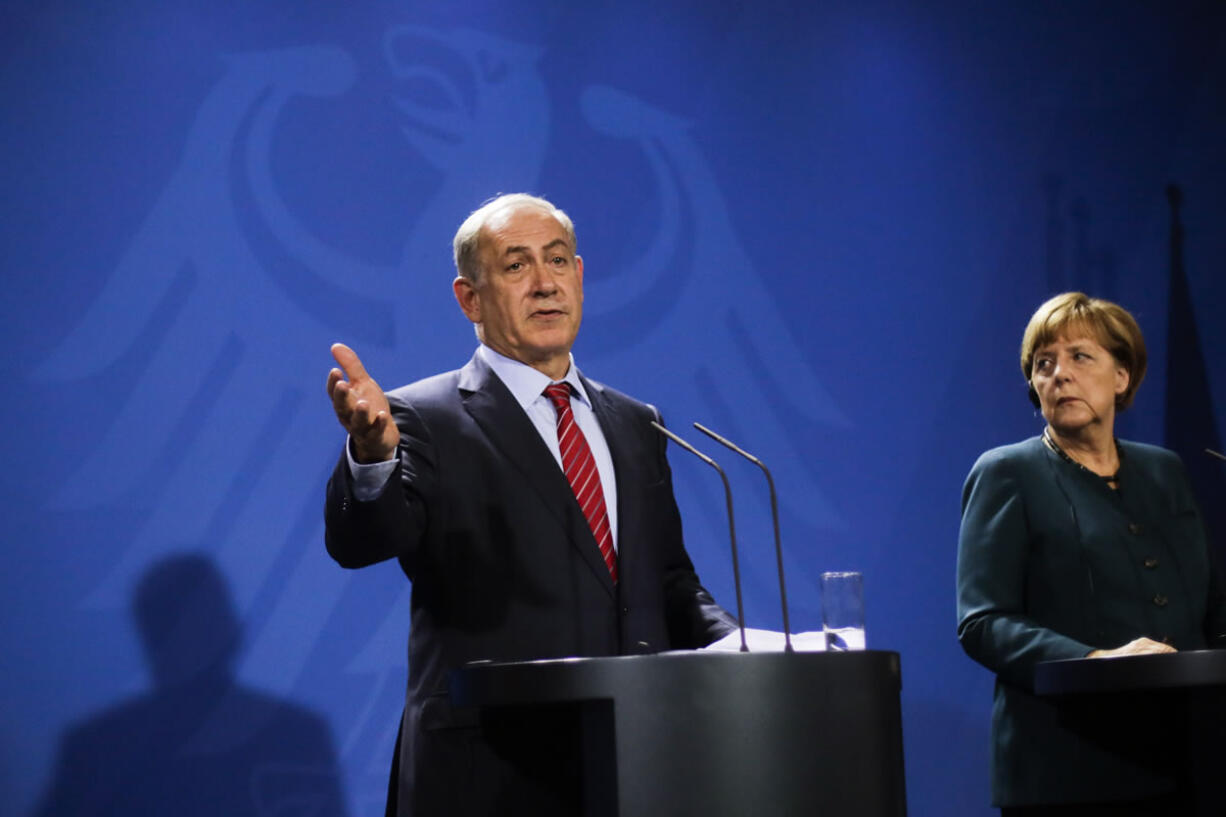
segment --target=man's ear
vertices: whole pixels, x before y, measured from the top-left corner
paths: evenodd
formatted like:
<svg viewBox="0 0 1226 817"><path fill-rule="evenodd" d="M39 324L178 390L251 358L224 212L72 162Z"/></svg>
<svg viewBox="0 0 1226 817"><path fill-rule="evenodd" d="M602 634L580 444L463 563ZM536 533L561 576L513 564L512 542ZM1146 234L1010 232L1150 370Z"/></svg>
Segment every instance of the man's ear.
<svg viewBox="0 0 1226 817"><path fill-rule="evenodd" d="M468 319L475 324L481 323L480 298L479 293L472 281L465 277L459 276L453 280L453 291L460 307Z"/></svg>
<svg viewBox="0 0 1226 817"><path fill-rule="evenodd" d="M583 267L583 260L581 256L575 255L575 262L576 276L580 287L579 292L580 298L582 298Z"/></svg>

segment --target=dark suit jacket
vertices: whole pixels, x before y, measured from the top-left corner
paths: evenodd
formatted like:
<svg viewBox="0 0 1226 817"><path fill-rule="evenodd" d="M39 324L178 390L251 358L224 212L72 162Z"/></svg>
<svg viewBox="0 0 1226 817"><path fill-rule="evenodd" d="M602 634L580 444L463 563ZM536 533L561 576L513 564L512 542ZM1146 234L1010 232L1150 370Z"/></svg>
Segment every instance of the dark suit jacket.
<svg viewBox="0 0 1226 817"><path fill-rule="evenodd" d="M399 815L493 813L491 807L522 811L539 795L535 808L547 810L558 785L574 785L573 750L561 739L554 745L547 725L518 723L509 715L501 726L453 711L447 699L447 672L470 661L613 655L705 646L733 629L736 623L701 586L685 549L662 437L648 423L659 416L654 409L595 382L583 380L612 456L618 488L619 584L615 587L569 484L528 417L499 378L476 356L464 367L390 392L388 396L401 437L396 473L377 500L356 502L344 455L328 484L325 535L329 552L343 567L359 567L395 557L413 586L409 655L409 685L399 753Z"/></svg>
<svg viewBox="0 0 1226 817"><path fill-rule="evenodd" d="M985 452L974 465L964 487L957 574L959 639L967 654L997 674L993 711L993 802L1003 806L1140 798L1173 789L1181 747L1172 744L1169 714L1156 706L1102 696L1061 703L1032 694L1034 667L1042 661L1085 657L1094 648L1116 648L1140 636L1167 641L1179 649L1202 649L1226 630L1226 607L1210 561L1205 531L1178 456L1158 447L1120 441L1121 465L1119 491L1112 491L1101 479L1060 458L1037 438Z"/></svg>

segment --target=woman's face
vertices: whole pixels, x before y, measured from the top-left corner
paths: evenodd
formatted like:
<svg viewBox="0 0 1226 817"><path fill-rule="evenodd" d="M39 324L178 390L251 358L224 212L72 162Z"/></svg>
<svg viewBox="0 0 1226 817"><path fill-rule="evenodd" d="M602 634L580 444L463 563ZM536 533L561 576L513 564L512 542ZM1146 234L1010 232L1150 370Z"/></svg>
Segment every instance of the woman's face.
<svg viewBox="0 0 1226 817"><path fill-rule="evenodd" d="M1032 364L1031 385L1039 397L1041 412L1053 429L1066 434L1078 433L1097 425L1113 434L1116 397L1126 391L1130 379L1127 371L1110 352L1087 334L1075 330L1036 350Z"/></svg>

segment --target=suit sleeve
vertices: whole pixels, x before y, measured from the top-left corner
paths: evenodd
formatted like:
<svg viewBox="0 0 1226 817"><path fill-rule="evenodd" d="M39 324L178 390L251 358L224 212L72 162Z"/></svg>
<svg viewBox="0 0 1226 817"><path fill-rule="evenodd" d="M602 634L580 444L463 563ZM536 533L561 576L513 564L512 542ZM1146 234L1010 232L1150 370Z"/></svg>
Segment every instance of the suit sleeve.
<svg viewBox="0 0 1226 817"><path fill-rule="evenodd" d="M1213 531L1209 530L1207 521L1198 504L1184 465L1180 457L1173 452L1162 452L1167 458L1167 467L1171 470L1165 480L1173 487L1173 514L1191 519L1188 538L1192 544L1203 552L1206 575L1205 616L1203 626L1204 637L1208 646L1216 648L1226 648L1226 576L1220 549L1214 546Z"/></svg>
<svg viewBox="0 0 1226 817"><path fill-rule="evenodd" d="M964 486L957 564L958 639L969 656L1011 683L1030 689L1035 665L1043 661L1085 657L1093 648L1042 625L1028 615L1026 600L1026 579L1030 554L1030 535L1024 495L1009 460L987 454L976 463Z"/></svg>
<svg viewBox="0 0 1226 817"><path fill-rule="evenodd" d="M1209 588L1205 626L1205 635L1208 646L1216 648L1226 648L1226 585L1220 553L1210 544L1208 548L1210 565Z"/></svg>
<svg viewBox="0 0 1226 817"><path fill-rule="evenodd" d="M393 418L400 432L396 467L379 495L367 501L358 500L353 493L353 479L343 450L327 486L325 505L325 541L328 552L344 568L358 568L392 558L400 558L412 577L429 521L427 510L436 485L437 468L428 428L410 405L388 394Z"/></svg>

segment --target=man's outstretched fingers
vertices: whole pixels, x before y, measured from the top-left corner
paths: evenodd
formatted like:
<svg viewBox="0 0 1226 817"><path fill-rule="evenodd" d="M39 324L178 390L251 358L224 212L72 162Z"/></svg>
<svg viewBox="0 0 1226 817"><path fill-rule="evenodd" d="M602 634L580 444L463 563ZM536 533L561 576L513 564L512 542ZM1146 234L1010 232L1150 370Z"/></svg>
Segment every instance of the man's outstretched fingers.
<svg viewBox="0 0 1226 817"><path fill-rule="evenodd" d="M346 378L351 382L370 378L357 354L349 347L342 343L334 343L331 348L332 355L343 371Z"/></svg>
<svg viewBox="0 0 1226 817"><path fill-rule="evenodd" d="M337 384L343 380L343 372L338 368L332 368L328 375L326 389L330 398L334 396L334 392Z"/></svg>

